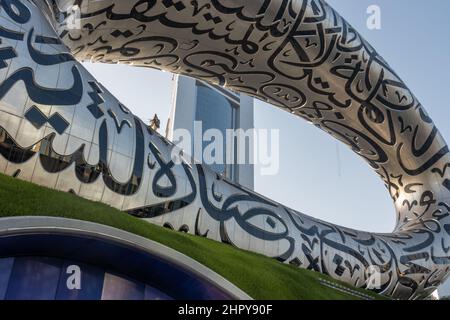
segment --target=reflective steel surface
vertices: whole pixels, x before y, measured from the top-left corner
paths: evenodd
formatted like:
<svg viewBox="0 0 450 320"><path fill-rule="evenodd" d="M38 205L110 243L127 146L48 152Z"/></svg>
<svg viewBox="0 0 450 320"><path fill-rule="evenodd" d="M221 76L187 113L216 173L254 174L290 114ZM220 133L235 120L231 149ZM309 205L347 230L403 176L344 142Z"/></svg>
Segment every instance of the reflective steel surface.
<svg viewBox="0 0 450 320"><path fill-rule="evenodd" d="M274 257L281 261L321 272L359 287L365 287L375 274L380 276L377 291L398 298L419 298L430 294L448 275L450 264L449 248L450 238L450 156L446 143L420 103L390 67L364 39L324 1L316 0L131 0L127 1L35 0L3 0L0 15L0 127L0 170L9 175L106 203L155 223L182 230ZM385 183L397 211L397 226L392 234L375 234L343 228L306 216L222 179L203 165L173 164L170 157L173 146L161 136L150 130L91 76L76 60L86 60L151 67L194 77L252 95L305 119L349 146L371 166Z"/></svg>

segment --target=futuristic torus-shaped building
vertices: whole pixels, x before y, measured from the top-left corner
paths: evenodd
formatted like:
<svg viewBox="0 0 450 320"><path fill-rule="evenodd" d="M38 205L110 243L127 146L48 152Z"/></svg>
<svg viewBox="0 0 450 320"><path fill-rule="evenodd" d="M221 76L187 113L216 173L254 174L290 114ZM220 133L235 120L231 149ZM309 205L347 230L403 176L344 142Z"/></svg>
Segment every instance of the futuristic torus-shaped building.
<svg viewBox="0 0 450 320"><path fill-rule="evenodd" d="M387 63L344 19L322 0L2 0L0 11L0 171L39 184L105 203L158 224L169 226L267 255L281 261L320 272L362 288L374 265L381 273L381 292L397 298L418 298L431 293L448 276L450 264L449 250L450 240L450 157L447 145L423 107ZM314 219L222 179L203 165L174 164L171 159L173 144L150 130L91 76L78 61L84 60L150 67L190 76L254 96L305 119L349 146L373 168L384 182L393 199L397 214L397 225L392 234L375 234L348 229Z"/></svg>

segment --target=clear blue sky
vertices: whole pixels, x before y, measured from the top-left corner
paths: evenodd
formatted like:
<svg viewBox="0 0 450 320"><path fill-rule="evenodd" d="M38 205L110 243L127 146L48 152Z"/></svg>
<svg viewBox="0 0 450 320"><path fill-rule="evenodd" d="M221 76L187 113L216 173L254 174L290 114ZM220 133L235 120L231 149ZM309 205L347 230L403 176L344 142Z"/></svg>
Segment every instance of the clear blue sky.
<svg viewBox="0 0 450 320"><path fill-rule="evenodd" d="M392 202L380 179L370 170L367 165L347 148L300 119L260 102L255 102L256 128L279 128L282 142L280 149L280 173L276 176L268 177L256 176L256 191L295 209L315 217L350 227L369 231L392 232L395 220ZM450 40L450 0L327 0L330 4L356 28L380 53L398 73L426 108L446 139L450 142L450 103L448 98L450 90ZM170 74L148 69L131 68L126 66L96 65L87 64L88 69L120 100L145 121L158 112L164 129L169 111L173 86ZM380 5L382 16L382 30L368 30L366 26L367 15L366 10L368 5Z"/></svg>

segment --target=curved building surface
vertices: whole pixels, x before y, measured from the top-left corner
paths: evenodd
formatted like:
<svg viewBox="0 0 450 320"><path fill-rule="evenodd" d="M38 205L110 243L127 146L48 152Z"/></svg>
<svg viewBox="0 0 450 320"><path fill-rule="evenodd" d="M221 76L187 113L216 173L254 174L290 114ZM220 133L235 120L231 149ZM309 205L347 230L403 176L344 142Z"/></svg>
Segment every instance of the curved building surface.
<svg viewBox="0 0 450 320"><path fill-rule="evenodd" d="M147 220L258 252L301 267L321 272L359 287L365 287L375 271L379 277L378 292L398 298L418 298L430 294L448 275L450 264L448 245L450 238L449 204L450 200L450 157L447 145L423 107L392 69L360 35L322 0L188 0L132 0L128 1L52 0L2 0L0 15L0 171L32 182L106 203ZM227 181L200 164L191 165L171 143L149 129L87 72L77 60L127 64L156 68L197 78L254 96L307 120L349 146L368 163L384 182L393 199L397 214L397 225L392 234L373 234L337 226L309 217ZM182 163L174 163L173 154L179 155Z"/></svg>
<svg viewBox="0 0 450 320"><path fill-rule="evenodd" d="M174 299L191 300L209 300L250 299L250 297L219 275L195 261L169 248L155 242L114 228L92 223L60 218L40 217L19 217L0 219L0 299L17 300L101 300L170 300Z"/></svg>

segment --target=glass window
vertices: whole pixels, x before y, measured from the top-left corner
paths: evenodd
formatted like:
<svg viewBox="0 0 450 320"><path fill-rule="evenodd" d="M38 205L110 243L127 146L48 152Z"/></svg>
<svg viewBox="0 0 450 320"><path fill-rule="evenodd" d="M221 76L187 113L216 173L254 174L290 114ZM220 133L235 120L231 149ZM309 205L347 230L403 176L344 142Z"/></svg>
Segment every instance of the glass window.
<svg viewBox="0 0 450 320"><path fill-rule="evenodd" d="M0 259L0 300L6 299L5 298L5 294L6 296L7 289L12 268L14 262L14 258L8 258L6 259Z"/></svg>
<svg viewBox="0 0 450 320"><path fill-rule="evenodd" d="M146 285L145 288L145 300L173 300L172 298L156 288Z"/></svg>
<svg viewBox="0 0 450 320"><path fill-rule="evenodd" d="M212 88L198 83L197 88L197 96L196 121L202 121L202 126L203 134L210 129L218 129L226 140L226 129L236 129L236 108L237 106L226 97ZM234 180L233 166L226 163L227 153L232 151L235 146L227 146L224 140L223 143L223 154L224 158L221 163L215 163L209 166L216 172L219 173L232 180ZM208 145L212 142L203 142L203 151Z"/></svg>
<svg viewBox="0 0 450 320"><path fill-rule="evenodd" d="M145 296L145 284L129 280L106 272L105 276L102 296L102 300L144 300Z"/></svg>
<svg viewBox="0 0 450 320"><path fill-rule="evenodd" d="M55 298L58 285L58 281L61 270L61 261L57 259L47 258L33 258L22 257L18 258L15 258L14 266L10 278L7 292L5 298L8 300L54 300Z"/></svg>
<svg viewBox="0 0 450 320"><path fill-rule="evenodd" d="M61 273L56 298L58 300L100 300L102 295L103 284L105 272L98 268L88 265L70 261L64 261L63 267ZM76 281L79 281L79 287L76 286ZM79 275L79 279L75 278Z"/></svg>
<svg viewBox="0 0 450 320"><path fill-rule="evenodd" d="M19 257L15 258L0 259L0 300L100 300L171 300L175 297L181 299L228 299L228 296L208 282L201 279L194 278L188 273L155 259L149 264L152 278L144 282L135 280L127 276L113 273L108 271L101 266L95 266L75 261L56 258L42 257Z"/></svg>

